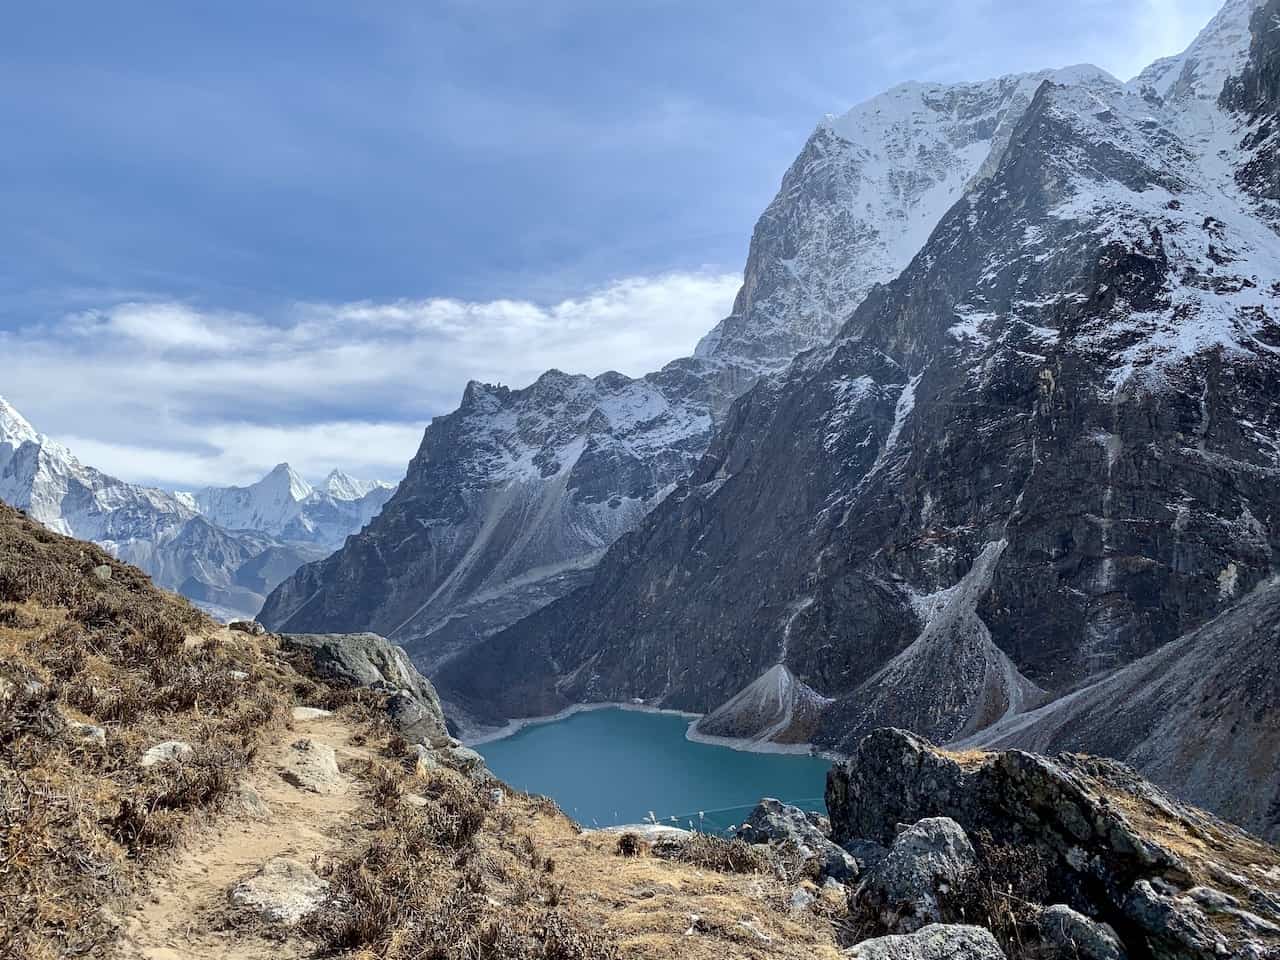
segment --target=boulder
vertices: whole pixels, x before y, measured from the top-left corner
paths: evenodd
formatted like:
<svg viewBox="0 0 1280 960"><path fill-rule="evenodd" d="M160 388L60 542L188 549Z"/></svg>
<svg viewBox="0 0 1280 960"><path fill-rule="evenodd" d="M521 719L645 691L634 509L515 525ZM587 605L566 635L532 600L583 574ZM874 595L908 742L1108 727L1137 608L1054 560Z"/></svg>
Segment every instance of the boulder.
<svg viewBox="0 0 1280 960"><path fill-rule="evenodd" d="M140 761L140 765L145 768L165 762L180 762L193 756L194 750L191 745L182 741L172 740L155 744L144 752Z"/></svg>
<svg viewBox="0 0 1280 960"><path fill-rule="evenodd" d="M331 716L332 712L325 709L312 707L300 706L294 708L291 712L292 719L297 722L305 722Z"/></svg>
<svg viewBox="0 0 1280 960"><path fill-rule="evenodd" d="M107 563L93 567L92 572L93 576L100 581L107 582L112 579L112 569Z"/></svg>
<svg viewBox="0 0 1280 960"><path fill-rule="evenodd" d="M297 861L285 858L274 858L266 863L257 875L238 884L231 890L229 897L233 905L251 910L267 921L291 927L316 911L328 897L329 883L319 877L307 866Z"/></svg>
<svg viewBox="0 0 1280 960"><path fill-rule="evenodd" d="M1127 954L1115 932L1109 925L1096 922L1063 904L1056 904L1048 907L1041 913L1038 926L1040 936L1044 944L1062 956L1080 960L1126 960Z"/></svg>
<svg viewBox="0 0 1280 960"><path fill-rule="evenodd" d="M1232 952L1223 936L1213 925L1199 905L1189 897L1178 895L1164 884L1141 880L1136 883L1125 905L1126 916L1145 933L1146 943L1154 960L1183 960L1189 958L1242 957L1243 951Z"/></svg>
<svg viewBox="0 0 1280 960"><path fill-rule="evenodd" d="M269 806L254 787L246 783L242 783L237 789L236 794L237 801L244 814L255 820L268 821L273 817Z"/></svg>
<svg viewBox="0 0 1280 960"><path fill-rule="evenodd" d="M737 832L739 838L753 844L790 842L799 850L804 860L818 860L820 877L830 877L840 881L851 880L857 876L859 868L855 859L826 836L812 817L800 808L766 797L760 801Z"/></svg>
<svg viewBox="0 0 1280 960"><path fill-rule="evenodd" d="M254 620L237 620L228 624L228 629L233 631L245 633L254 636L262 636L266 634L266 628L260 623Z"/></svg>
<svg viewBox="0 0 1280 960"><path fill-rule="evenodd" d="M990 932L980 927L965 925L931 924L910 935L892 935L866 940L850 948L844 955L852 960L1006 960L1005 955Z"/></svg>
<svg viewBox="0 0 1280 960"><path fill-rule="evenodd" d="M342 792L347 785L338 768L334 747L304 737L293 744L281 768L281 777L294 786L317 794L328 795Z"/></svg>
<svg viewBox="0 0 1280 960"><path fill-rule="evenodd" d="M953 819L981 849L979 885L1015 886L1019 896L1035 905L1068 907L1079 916L1110 927L1127 956L1167 960L1210 960L1280 955L1280 871L1274 847L1164 792L1121 763L1074 753L1049 758L1020 751L949 753L908 732L885 728L870 732L829 774L826 797L835 841L893 843L898 824L939 817ZM1106 945L1060 911L1054 911L1059 930L1041 931L1046 940L1059 934L1067 920L1083 942L1093 940L1106 957ZM882 870L884 862L868 872L860 887L873 892L871 877Z"/></svg>
<svg viewBox="0 0 1280 960"><path fill-rule="evenodd" d="M411 742L436 746L448 740L449 734L439 699L433 686L416 668L402 648L374 633L350 634L287 634L281 637L280 648L286 652L303 652L311 657L316 673L326 679L350 686L362 686L390 694L388 708L391 718L404 737Z"/></svg>
<svg viewBox="0 0 1280 960"><path fill-rule="evenodd" d="M887 855L862 878L851 897L851 904L857 912L867 916L884 929L896 933L912 933L927 925L963 919L963 902L968 886L979 875L976 852L964 831L953 819L938 817L924 819L903 831L894 842Z"/></svg>

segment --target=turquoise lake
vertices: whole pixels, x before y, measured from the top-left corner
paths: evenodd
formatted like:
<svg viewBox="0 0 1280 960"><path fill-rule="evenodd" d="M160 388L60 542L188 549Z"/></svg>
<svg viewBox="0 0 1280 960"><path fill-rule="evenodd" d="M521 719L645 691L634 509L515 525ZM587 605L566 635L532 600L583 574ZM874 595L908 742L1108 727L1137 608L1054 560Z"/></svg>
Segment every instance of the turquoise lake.
<svg viewBox="0 0 1280 960"><path fill-rule="evenodd" d="M511 736L478 746L493 773L514 787L553 798L568 815L588 827L641 822L653 812L662 823L697 827L716 833L743 819L762 796L773 796L809 810L824 810L823 793L830 762L819 757L756 753L692 742L684 738L690 719L672 715L608 708L578 713L560 720L528 726Z"/></svg>

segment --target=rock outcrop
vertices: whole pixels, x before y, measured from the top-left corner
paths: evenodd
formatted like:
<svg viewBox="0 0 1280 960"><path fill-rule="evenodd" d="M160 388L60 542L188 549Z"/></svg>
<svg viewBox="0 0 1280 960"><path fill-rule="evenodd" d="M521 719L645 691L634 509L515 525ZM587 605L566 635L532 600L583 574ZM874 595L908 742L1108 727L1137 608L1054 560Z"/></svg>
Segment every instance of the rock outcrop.
<svg viewBox="0 0 1280 960"><path fill-rule="evenodd" d="M999 913L990 909L990 897L1014 883L1019 902L1030 909L1020 925L1036 929L1048 949L1072 944L1080 956L1178 958L1271 958L1280 947L1280 852L1237 828L1174 799L1118 762L1070 754L1049 758L1021 752L949 754L902 730L882 729L865 736L848 760L834 767L828 778L827 801L835 841L864 838L894 845L888 858L863 879L850 897L853 913L877 916L885 932L894 932L902 918L953 919L961 912L970 923L986 912L996 928ZM938 834L937 824L950 824L973 844L911 844L900 859L896 849L913 833ZM898 859L923 869L890 867ZM874 879L883 873L896 879L895 885ZM969 863L969 879L963 879L959 863ZM915 824L895 838L898 824Z"/></svg>
<svg viewBox="0 0 1280 960"><path fill-rule="evenodd" d="M303 653L310 657L315 672L320 676L343 685L366 687L388 694L387 711L408 742L435 745L449 740L447 725L438 695L430 682L420 673L402 648L373 633L355 634L293 634L280 636L280 647L283 651Z"/></svg>
<svg viewBox="0 0 1280 960"><path fill-rule="evenodd" d="M832 841L804 810L771 798L763 798L737 831L737 837L751 844L787 844L805 860L816 862L819 878L829 877L840 882L850 881L858 875L859 865L855 858Z"/></svg>

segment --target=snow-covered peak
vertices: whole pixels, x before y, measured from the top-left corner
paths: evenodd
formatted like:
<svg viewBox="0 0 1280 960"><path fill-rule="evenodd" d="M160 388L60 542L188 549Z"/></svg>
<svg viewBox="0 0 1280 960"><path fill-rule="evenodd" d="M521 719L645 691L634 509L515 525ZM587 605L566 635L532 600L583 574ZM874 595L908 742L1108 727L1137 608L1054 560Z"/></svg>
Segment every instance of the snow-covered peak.
<svg viewBox="0 0 1280 960"><path fill-rule="evenodd" d="M393 485L382 480L360 480L338 469L333 469L326 478L322 488L325 493L337 500L348 501L359 500L375 489L393 490Z"/></svg>
<svg viewBox="0 0 1280 960"><path fill-rule="evenodd" d="M0 396L0 443L6 443L16 448L27 442L40 443L40 436L26 419L4 398Z"/></svg>
<svg viewBox="0 0 1280 960"><path fill-rule="evenodd" d="M1133 89L1163 100L1202 99L1217 99L1227 79L1239 75L1247 61L1250 44L1250 22L1253 14L1266 0L1227 0L1216 16L1211 20L1184 52L1155 61L1128 84Z"/></svg>
<svg viewBox="0 0 1280 960"><path fill-rule="evenodd" d="M299 502L307 498L313 491L313 487L304 479L286 462L278 463L262 480L252 486L275 492L287 489L290 498Z"/></svg>

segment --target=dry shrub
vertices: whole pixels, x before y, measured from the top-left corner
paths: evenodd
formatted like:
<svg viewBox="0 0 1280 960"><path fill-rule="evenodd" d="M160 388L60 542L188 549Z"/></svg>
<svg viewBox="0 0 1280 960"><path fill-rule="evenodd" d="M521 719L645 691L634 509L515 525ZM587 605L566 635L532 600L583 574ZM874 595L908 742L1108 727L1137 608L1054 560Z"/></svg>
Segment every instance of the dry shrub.
<svg viewBox="0 0 1280 960"><path fill-rule="evenodd" d="M769 872L773 867L766 853L739 839L726 839L696 832L685 840L655 843L653 850L656 856L691 864L706 869L727 873L753 874Z"/></svg>
<svg viewBox="0 0 1280 960"><path fill-rule="evenodd" d="M617 854L624 857L633 857L641 855L647 846L639 835L631 832L626 832L619 837L616 847Z"/></svg>
<svg viewBox="0 0 1280 960"><path fill-rule="evenodd" d="M107 954L117 934L98 910L106 901L127 895L154 853L170 847L195 818L220 805L252 758L261 737L282 714L286 691L279 685L237 683L232 679L230 654L215 644L186 648L187 634L212 628L207 618L181 599L155 589L140 571L115 561L97 547L48 532L12 509L0 504L0 636L6 655L0 659L0 956L24 959ZM145 746L174 737L193 743L196 753L185 762L141 769L137 756ZM80 737L67 724L72 711L108 729L105 748ZM112 575L104 580L93 571L107 565Z"/></svg>

